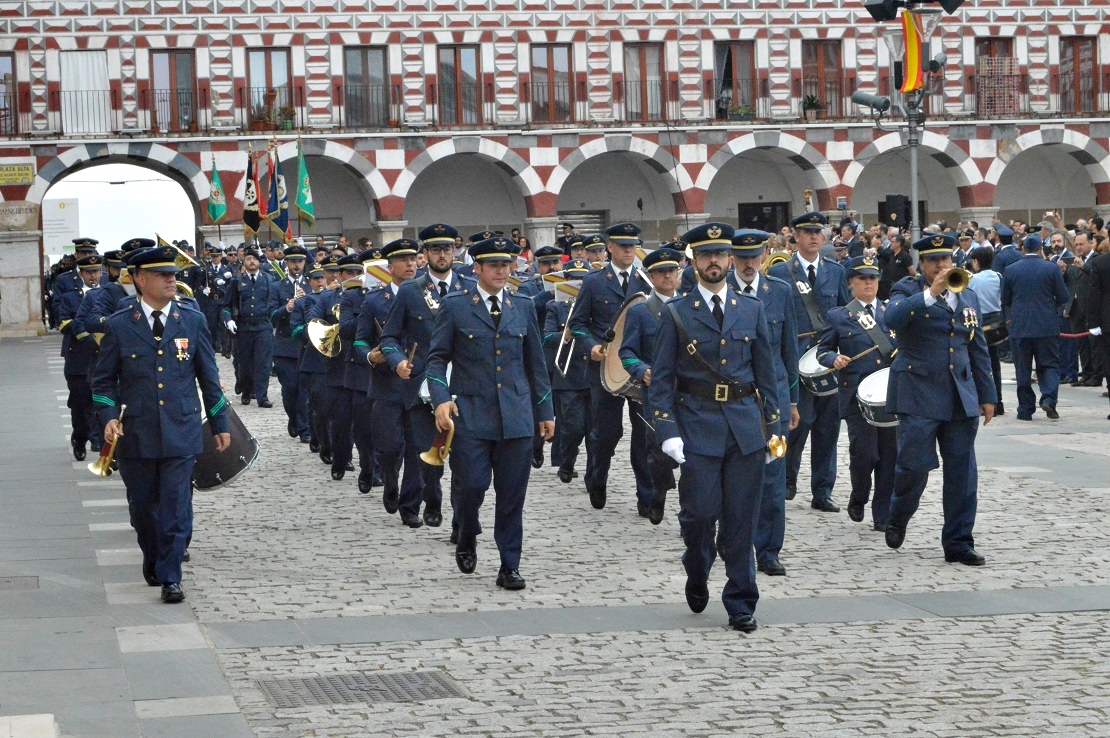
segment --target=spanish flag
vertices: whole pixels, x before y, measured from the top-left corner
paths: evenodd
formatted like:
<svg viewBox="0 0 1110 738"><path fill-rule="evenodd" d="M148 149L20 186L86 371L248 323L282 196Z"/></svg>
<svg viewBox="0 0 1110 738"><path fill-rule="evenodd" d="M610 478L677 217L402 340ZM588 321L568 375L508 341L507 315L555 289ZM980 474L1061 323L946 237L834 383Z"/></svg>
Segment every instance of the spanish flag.
<svg viewBox="0 0 1110 738"><path fill-rule="evenodd" d="M922 62L923 34L915 22L916 15L907 9L902 10L902 28L905 47L903 62L903 82L899 90L903 93L909 93L923 88L925 79Z"/></svg>

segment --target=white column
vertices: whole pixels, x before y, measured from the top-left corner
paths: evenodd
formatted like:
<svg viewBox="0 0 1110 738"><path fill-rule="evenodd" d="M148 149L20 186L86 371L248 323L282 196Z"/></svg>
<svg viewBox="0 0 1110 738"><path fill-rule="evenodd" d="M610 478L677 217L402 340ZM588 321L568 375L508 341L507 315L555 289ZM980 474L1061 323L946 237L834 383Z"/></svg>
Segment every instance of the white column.
<svg viewBox="0 0 1110 738"><path fill-rule="evenodd" d="M38 230L0 232L0 336L9 337L41 335L46 332L42 320L42 272L40 268L40 257L42 232Z"/></svg>
<svg viewBox="0 0 1110 738"><path fill-rule="evenodd" d="M557 234L557 226L560 221L558 217L534 217L525 219L523 225L523 231L533 249L554 245Z"/></svg>
<svg viewBox="0 0 1110 738"><path fill-rule="evenodd" d="M374 240L375 245L380 247L385 245L404 236L404 229L409 225L407 220L398 220L394 221L379 221L374 224L376 237Z"/></svg>

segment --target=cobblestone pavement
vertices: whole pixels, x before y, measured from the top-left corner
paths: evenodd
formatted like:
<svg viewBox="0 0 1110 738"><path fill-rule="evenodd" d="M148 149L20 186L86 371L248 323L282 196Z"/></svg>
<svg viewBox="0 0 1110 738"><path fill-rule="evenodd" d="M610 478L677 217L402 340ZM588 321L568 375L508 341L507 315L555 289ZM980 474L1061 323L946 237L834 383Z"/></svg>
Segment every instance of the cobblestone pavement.
<svg viewBox="0 0 1110 738"><path fill-rule="evenodd" d="M441 735L719 735L738 732L791 735L1104 735L1110 701L1104 688L1110 623L1102 614L1074 613L820 625L765 626L747 639L724 629L530 636L331 646L219 650L220 660L238 702L258 736ZM534 472L525 511L524 592L507 594L494 586L498 558L492 539L492 498L484 509L477 575L460 575L455 566L448 526L410 530L382 509L380 488L358 495L354 475L333 483L325 465L287 434L276 380L271 380L271 410L234 405L263 448L256 467L233 486L195 495L195 529L185 585L200 623L593 606L682 604L684 575L673 494L664 523L655 527L636 515L631 469L616 461L606 509L593 510L579 480L561 485L551 467ZM976 548L989 559L986 568L946 565L940 547L940 473L935 473L901 551L890 551L869 524L809 509L805 470L797 499L788 503L787 538L782 557L788 577L759 579L763 599L1110 584L1110 509L1105 488L1064 486L1035 477L1044 456L1073 453L1095 436L1048 436L1045 429L1105 431L1105 405L1093 390L1066 389L1059 406L1067 424L1020 424L1009 415L980 430L983 444L1028 451L1028 468L996 465L982 451ZM401 671L442 667L472 698L423 702L282 709L269 706L255 685L256 679L374 670ZM847 440L842 433L837 501L846 505ZM724 567L716 567L709 591L720 593ZM220 371L230 386L232 370L223 362ZM627 433L617 457L627 460Z"/></svg>

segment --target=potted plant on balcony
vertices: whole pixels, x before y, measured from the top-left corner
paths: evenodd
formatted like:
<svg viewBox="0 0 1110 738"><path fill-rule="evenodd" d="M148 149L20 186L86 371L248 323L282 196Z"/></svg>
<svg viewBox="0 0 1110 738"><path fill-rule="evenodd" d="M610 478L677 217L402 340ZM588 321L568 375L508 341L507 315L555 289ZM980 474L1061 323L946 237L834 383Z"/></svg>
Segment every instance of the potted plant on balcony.
<svg viewBox="0 0 1110 738"><path fill-rule="evenodd" d="M802 102L803 115L807 121L815 121L820 111L824 110L826 106L822 103L816 95L811 94L805 96Z"/></svg>
<svg viewBox="0 0 1110 738"><path fill-rule="evenodd" d="M263 103L256 103L252 109L251 115L250 128L253 131L267 131L274 130L275 126L274 122L271 118L271 113L269 108Z"/></svg>
<svg viewBox="0 0 1110 738"><path fill-rule="evenodd" d="M735 121L750 122L755 120L755 110L753 106L740 104L732 107L729 112L729 121Z"/></svg>
<svg viewBox="0 0 1110 738"><path fill-rule="evenodd" d="M290 106L282 106L277 112L277 122L280 129L288 131L293 130L296 116L296 112L294 108Z"/></svg>

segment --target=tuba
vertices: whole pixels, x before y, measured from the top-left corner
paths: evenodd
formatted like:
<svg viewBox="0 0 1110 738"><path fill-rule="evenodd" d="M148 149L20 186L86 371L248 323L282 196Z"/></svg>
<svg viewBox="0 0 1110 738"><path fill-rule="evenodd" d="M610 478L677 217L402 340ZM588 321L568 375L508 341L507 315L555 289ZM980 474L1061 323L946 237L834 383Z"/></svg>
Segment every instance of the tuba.
<svg viewBox="0 0 1110 738"><path fill-rule="evenodd" d="M190 286L185 283L181 281L176 281L176 287L178 295L186 297L192 298L194 297L194 293Z"/></svg>

